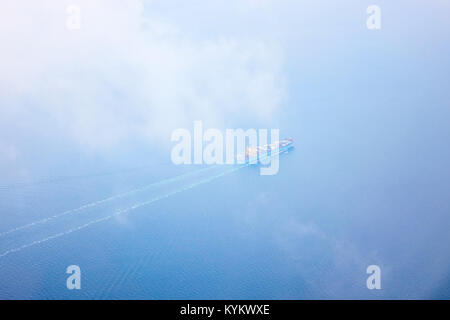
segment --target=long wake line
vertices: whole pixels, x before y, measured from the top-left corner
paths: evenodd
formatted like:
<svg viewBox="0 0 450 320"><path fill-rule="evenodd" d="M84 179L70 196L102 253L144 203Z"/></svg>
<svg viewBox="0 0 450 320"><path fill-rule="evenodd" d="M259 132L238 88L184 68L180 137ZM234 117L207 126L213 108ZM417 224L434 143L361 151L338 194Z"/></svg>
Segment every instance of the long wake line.
<svg viewBox="0 0 450 320"><path fill-rule="evenodd" d="M100 200L83 205L77 208L68 210L46 218L39 220L17 227L11 229L7 231L0 233L0 237L31 227L36 225L43 224L60 217L84 210L85 209L96 206L100 204L108 202L137 192L142 191L158 186L162 185L179 180L198 173L208 171L218 166L214 165L209 167L190 172L174 177L162 180L139 188L134 189Z"/></svg>
<svg viewBox="0 0 450 320"><path fill-rule="evenodd" d="M0 258L4 257L12 253L21 251L32 246L46 242L72 233L83 229L90 226L110 219L114 217L131 211L140 207L145 206L160 200L167 198L171 196L209 182L247 166L251 164L244 164L232 169L226 171L206 179L201 180L195 183L190 184L185 187L179 189L162 196L156 197L150 200L143 202L137 204L125 209L119 210L112 214L108 216L99 219L93 220L87 223L77 227L47 237L40 240L37 240L19 247L7 250L0 254ZM41 220L39 221L47 221L54 218L54 216L49 218ZM176 179L182 176L179 176L171 179ZM62 216L60 214L55 216ZM26 227L23 225L22 229ZM159 182L155 184L159 184Z"/></svg>

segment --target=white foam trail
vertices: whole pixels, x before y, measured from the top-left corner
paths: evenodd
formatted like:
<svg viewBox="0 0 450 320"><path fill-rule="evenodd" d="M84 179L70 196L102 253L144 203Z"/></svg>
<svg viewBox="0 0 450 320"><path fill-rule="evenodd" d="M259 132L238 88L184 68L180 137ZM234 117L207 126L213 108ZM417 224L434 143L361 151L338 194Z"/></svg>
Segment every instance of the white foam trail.
<svg viewBox="0 0 450 320"><path fill-rule="evenodd" d="M211 177L207 179L200 180L199 182L193 183L187 186L169 193L165 195L160 196L147 201L139 203L128 208L116 211L115 213L105 217L94 220L80 226L47 237L40 240L37 240L19 247L8 250L0 254L0 258L4 257L12 253L21 251L32 246L46 242L72 233L81 230L94 224L102 222L110 219L114 217L128 212L143 206L145 206L160 200L167 198L171 196L198 186L212 181L227 174L231 173L249 165L250 164L244 164Z"/></svg>
<svg viewBox="0 0 450 320"><path fill-rule="evenodd" d="M94 220L87 223L78 227L70 229L70 230L52 235L40 240L37 240L32 242L13 249L8 250L0 254L0 258L5 256L11 253L17 252L32 246L63 236L88 227L90 225L111 219L114 215L111 215L100 219Z"/></svg>
<svg viewBox="0 0 450 320"><path fill-rule="evenodd" d="M17 227L11 229L7 231L0 233L0 237L31 227L37 225L47 223L47 222L66 215L81 211L85 209L93 207L98 205L104 203L141 191L154 187L161 185L179 180L189 176L215 168L218 165L213 165L213 166L205 168L190 172L171 178L165 179L161 181L150 184L143 187L138 188L130 190L126 192L115 195L107 198L83 205L77 208L68 210L52 216L39 220Z"/></svg>

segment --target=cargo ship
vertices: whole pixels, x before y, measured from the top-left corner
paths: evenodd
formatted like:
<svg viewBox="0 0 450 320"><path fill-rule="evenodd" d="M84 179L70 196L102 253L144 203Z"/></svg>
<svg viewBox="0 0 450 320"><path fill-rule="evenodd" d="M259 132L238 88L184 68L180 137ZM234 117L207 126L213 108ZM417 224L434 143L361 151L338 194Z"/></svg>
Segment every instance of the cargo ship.
<svg viewBox="0 0 450 320"><path fill-rule="evenodd" d="M238 155L238 160L243 160L247 163L252 163L256 164L260 160L266 159L272 156L283 153L287 152L294 147L294 138L286 138L288 139L283 139L270 144L265 145L256 147L247 147L245 151L245 155Z"/></svg>

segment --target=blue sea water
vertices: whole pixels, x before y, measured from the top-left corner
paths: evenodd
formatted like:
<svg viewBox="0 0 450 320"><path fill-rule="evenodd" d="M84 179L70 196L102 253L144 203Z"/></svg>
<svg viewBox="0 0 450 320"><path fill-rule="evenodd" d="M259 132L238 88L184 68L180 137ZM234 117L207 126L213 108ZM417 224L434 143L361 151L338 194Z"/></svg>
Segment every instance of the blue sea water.
<svg viewBox="0 0 450 320"><path fill-rule="evenodd" d="M260 176L258 167L246 166L196 186L192 184L232 168L179 168L171 164L143 167L134 170L51 180L28 184L3 186L1 193L2 212L15 212L1 223L3 231L70 210L89 203L138 188L136 192L3 236L1 244L3 251L71 229L120 210L171 193L168 197L82 229L8 254L0 259L0 299L290 299L383 298L448 298L448 266L449 258L447 177L437 159L434 168L427 166L436 149L428 143L415 143L415 148L399 149L400 145L394 142L377 146L378 138L371 140L371 127L359 123L356 128L369 139L355 149L345 130L329 127L329 132L312 136L301 135L302 129L291 128L295 137L300 136L293 151L280 156L280 172L273 176ZM367 290L366 285L366 267L373 264L380 265L382 272L382 290ZM82 290L66 289L66 266L79 265L82 272ZM193 174L153 187L145 187L152 183L193 172ZM385 131L396 130L387 121ZM177 193L172 192L189 185L193 187ZM401 159L408 165L399 166Z"/></svg>
<svg viewBox="0 0 450 320"><path fill-rule="evenodd" d="M327 74L323 70L320 88L313 79L302 85L311 89L297 95L293 88L292 101L282 111L273 127L279 127L283 136L295 138L295 150L280 156L280 170L275 176L260 176L258 167L246 167L107 220L0 257L0 299L314 299L449 298L450 266L449 204L450 181L448 141L450 137L448 94L438 87L427 87L426 77L394 92L386 89L412 65L405 64L392 71L376 68L369 68L375 75L390 74L390 79L366 78L359 83L346 79L345 73ZM120 170L114 162L88 161L60 147L47 156L54 174L35 181L20 183L5 183L0 190L1 232L71 210L87 204L186 173L204 169L194 166L177 167L170 162L170 149L142 154L131 153ZM131 206L153 199L214 175L214 169L91 207L76 214L72 214L1 237L0 246L2 252L67 231ZM73 264L79 265L82 273L82 290L66 289L66 267ZM374 264L380 266L382 273L382 290L368 290L366 267ZM436 77L441 71L430 69L421 74ZM366 72L368 67L356 61L353 67ZM244 127L258 127L252 123Z"/></svg>

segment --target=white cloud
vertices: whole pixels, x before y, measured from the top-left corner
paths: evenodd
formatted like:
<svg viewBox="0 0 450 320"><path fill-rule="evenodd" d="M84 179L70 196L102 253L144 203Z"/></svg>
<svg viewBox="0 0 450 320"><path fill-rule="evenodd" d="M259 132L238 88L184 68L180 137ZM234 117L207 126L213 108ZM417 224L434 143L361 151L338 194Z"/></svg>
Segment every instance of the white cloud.
<svg viewBox="0 0 450 320"><path fill-rule="evenodd" d="M34 119L24 127L28 134L38 133L40 125L52 123L58 135L67 136L83 146L98 149L107 148L127 139L153 138L154 140L167 139L174 128L191 125L192 120L200 119L212 126L221 126L229 116L267 121L280 106L285 93L282 72L282 51L272 42L261 39L251 41L234 36L217 35L214 39L187 36L176 23L146 11L142 1L53 1L20 1L6 1L0 13L0 37L3 49L0 60L0 97L3 101L1 110L4 127L14 128L16 123L10 119ZM66 9L69 4L77 4L81 9L81 29L71 31L66 28Z"/></svg>

